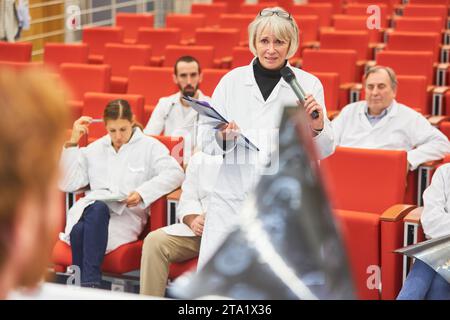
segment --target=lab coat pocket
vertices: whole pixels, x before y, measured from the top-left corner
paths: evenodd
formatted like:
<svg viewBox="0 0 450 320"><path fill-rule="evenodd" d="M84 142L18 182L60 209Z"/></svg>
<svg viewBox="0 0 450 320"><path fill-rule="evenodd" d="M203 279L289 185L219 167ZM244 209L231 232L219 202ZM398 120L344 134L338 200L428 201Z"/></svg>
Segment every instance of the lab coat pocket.
<svg viewBox="0 0 450 320"><path fill-rule="evenodd" d="M135 187L136 188L142 184L145 178L145 169L143 166L137 165L128 165L124 179L124 183L129 192L134 191Z"/></svg>

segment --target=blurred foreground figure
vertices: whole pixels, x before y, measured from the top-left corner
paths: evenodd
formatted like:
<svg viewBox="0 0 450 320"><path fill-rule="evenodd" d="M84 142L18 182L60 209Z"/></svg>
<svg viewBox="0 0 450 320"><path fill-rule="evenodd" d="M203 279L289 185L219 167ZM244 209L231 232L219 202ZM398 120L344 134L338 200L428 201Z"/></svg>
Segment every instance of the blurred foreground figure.
<svg viewBox="0 0 450 320"><path fill-rule="evenodd" d="M286 108L280 128L279 157L274 153L269 170L277 173L264 175L243 206L242 219L237 229L228 236L226 240L201 271L189 279L182 278L172 286L169 292L172 296L183 298L196 298L207 297L245 299L354 299L354 294L346 255L318 174L317 162L313 149L313 144L305 114L300 108Z"/></svg>
<svg viewBox="0 0 450 320"><path fill-rule="evenodd" d="M4 69L0 71L0 238L0 298L5 298L12 289L35 287L42 279L48 264L53 244L57 237L60 221L61 197L57 187L59 153L64 137L68 116L64 90L53 77L38 70L19 72Z"/></svg>

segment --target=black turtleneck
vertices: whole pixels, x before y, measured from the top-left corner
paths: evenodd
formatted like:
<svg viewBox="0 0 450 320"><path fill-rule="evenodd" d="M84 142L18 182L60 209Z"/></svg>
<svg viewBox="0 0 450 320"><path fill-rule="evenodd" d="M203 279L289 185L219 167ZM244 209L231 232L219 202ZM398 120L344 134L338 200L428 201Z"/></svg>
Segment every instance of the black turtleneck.
<svg viewBox="0 0 450 320"><path fill-rule="evenodd" d="M270 70L263 67L260 62L258 58L256 58L254 63L253 68L255 79L261 92L264 99L266 101L275 87L279 81L281 77L281 73L280 72L281 68L277 70ZM287 61L286 61L282 67L286 65Z"/></svg>

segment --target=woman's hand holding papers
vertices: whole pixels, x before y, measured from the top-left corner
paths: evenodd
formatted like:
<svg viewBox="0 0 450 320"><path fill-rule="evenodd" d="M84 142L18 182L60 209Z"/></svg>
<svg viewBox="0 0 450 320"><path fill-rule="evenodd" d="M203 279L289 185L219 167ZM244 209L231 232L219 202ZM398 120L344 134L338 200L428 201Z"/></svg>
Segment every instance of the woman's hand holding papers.
<svg viewBox="0 0 450 320"><path fill-rule="evenodd" d="M219 136L222 140L231 141L236 139L240 134L240 129L234 121L232 121L227 124L225 123L221 126L218 128L218 132Z"/></svg>
<svg viewBox="0 0 450 320"><path fill-rule="evenodd" d="M134 207L138 205L141 200L142 202L142 198L139 193L135 191L135 192L130 193L125 201L128 208L129 207Z"/></svg>

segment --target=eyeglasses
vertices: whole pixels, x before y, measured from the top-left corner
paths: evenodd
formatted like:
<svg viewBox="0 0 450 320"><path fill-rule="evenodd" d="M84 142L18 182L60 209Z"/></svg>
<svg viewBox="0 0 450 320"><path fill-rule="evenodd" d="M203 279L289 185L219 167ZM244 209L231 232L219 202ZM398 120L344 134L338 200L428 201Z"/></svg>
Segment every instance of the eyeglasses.
<svg viewBox="0 0 450 320"><path fill-rule="evenodd" d="M274 11L266 9L262 9L264 10L260 11L259 15L263 17L269 17L275 15L276 15L282 18L289 19L290 21L291 17L291 14L285 11Z"/></svg>

